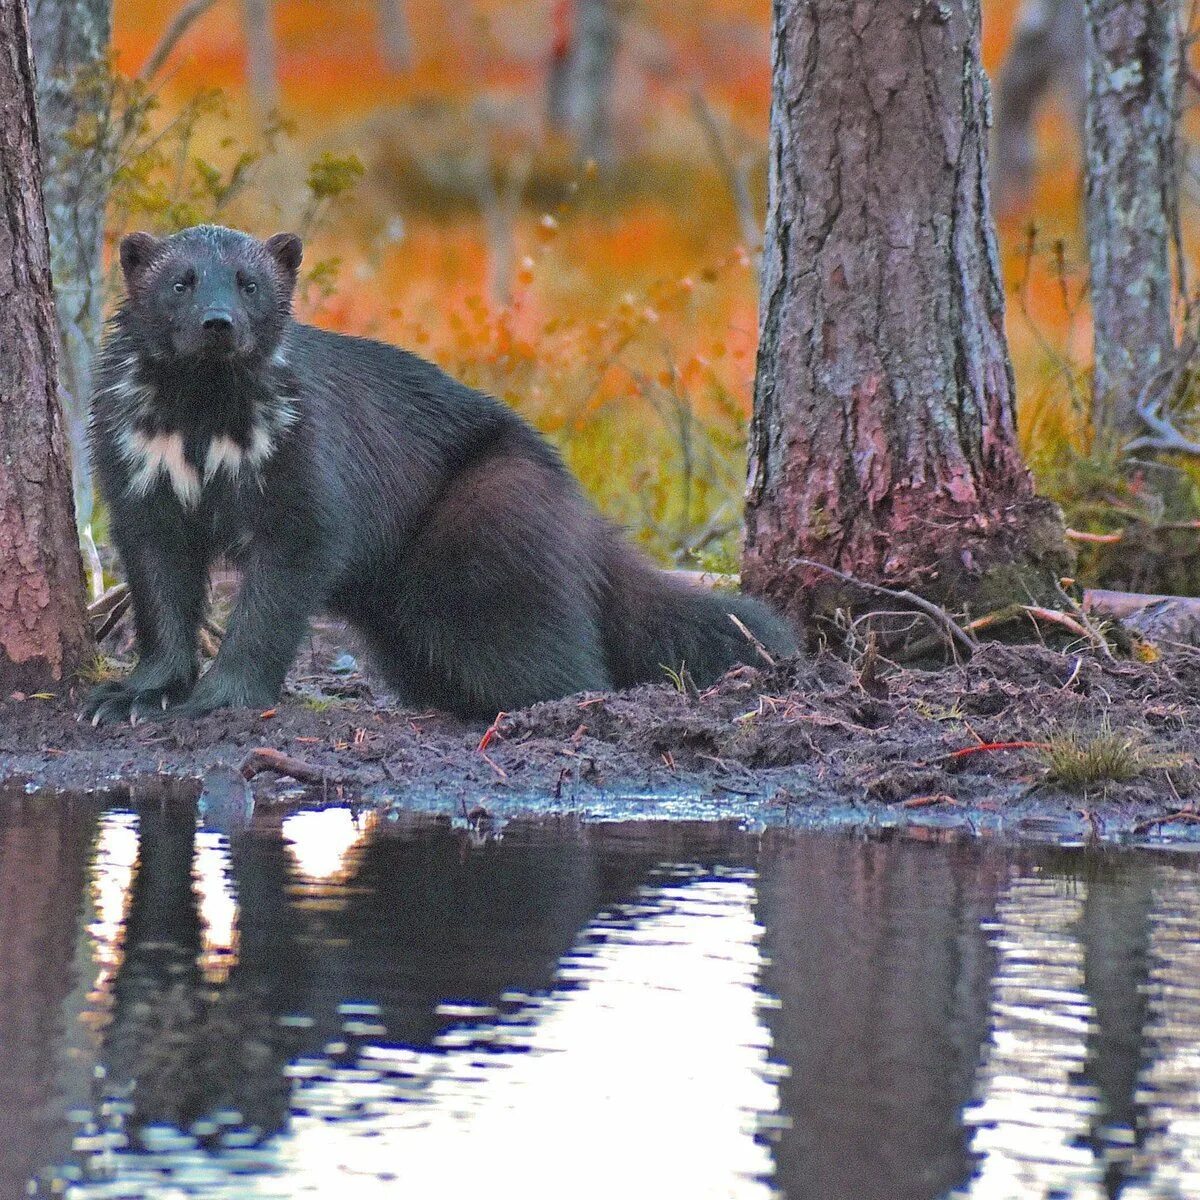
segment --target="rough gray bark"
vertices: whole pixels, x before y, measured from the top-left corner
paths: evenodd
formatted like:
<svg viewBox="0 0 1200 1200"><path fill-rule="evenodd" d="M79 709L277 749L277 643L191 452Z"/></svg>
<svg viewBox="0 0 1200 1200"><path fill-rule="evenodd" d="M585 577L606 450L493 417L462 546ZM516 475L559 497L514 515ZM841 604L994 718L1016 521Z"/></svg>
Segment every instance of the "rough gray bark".
<svg viewBox="0 0 1200 1200"><path fill-rule="evenodd" d="M1039 104L1052 88L1058 86L1075 118L1082 136L1087 92L1083 0L1023 0L1016 22L1013 40L997 79L993 169L994 190L999 204L1008 208L1027 201L1031 182L1034 154L1033 121Z"/></svg>
<svg viewBox="0 0 1200 1200"><path fill-rule="evenodd" d="M796 562L816 559L871 582L906 587L981 611L1030 596L1052 597L1067 561L1058 510L1035 497L1016 443L1013 381L1004 330L1003 297L988 198L985 123L986 85L979 59L979 0L951 0L915 6L905 0L775 0L769 203L761 292L761 335L751 436L744 581L797 617L842 597L820 575Z"/></svg>
<svg viewBox="0 0 1200 1200"><path fill-rule="evenodd" d="M1175 347L1172 313L1174 297L1170 253L1177 189L1176 124L1181 40L1179 12L1175 0L1086 0L1086 44L1088 73L1086 203L1095 343L1094 424L1124 437L1141 429L1136 407L1141 390L1171 358Z"/></svg>
<svg viewBox="0 0 1200 1200"><path fill-rule="evenodd" d="M98 348L103 316L102 244L110 173L108 147L95 139L84 145L72 144L72 134L82 118L89 116L99 99L101 74L106 67L111 35L111 0L34 0L30 7L31 34L37 71L38 116L43 173L43 197L50 237L51 261L60 334L59 382L68 426L74 472L76 510L82 527L91 521L92 493L86 438L87 408L91 390L91 362Z"/></svg>
<svg viewBox="0 0 1200 1200"><path fill-rule="evenodd" d="M25 0L0 0L0 239L0 644L0 695L51 687L75 668L90 646L84 603L83 580L72 503L70 474L57 391L57 328L52 291L47 230L42 205L37 131L34 71Z"/></svg>
<svg viewBox="0 0 1200 1200"><path fill-rule="evenodd" d="M243 18L247 57L247 81L251 99L260 117L264 117L278 106L279 100L276 47L271 0L243 0Z"/></svg>
<svg viewBox="0 0 1200 1200"><path fill-rule="evenodd" d="M378 14L380 43L384 59L392 69L398 71L407 70L412 64L412 43L407 14L404 0L378 0Z"/></svg>
<svg viewBox="0 0 1200 1200"><path fill-rule="evenodd" d="M618 0L575 0L557 5L556 23L560 23L566 36L557 42L551 63L548 91L548 116L552 125L570 132L575 140L580 158L593 160L602 167L611 165L614 157L612 99L616 55L619 42Z"/></svg>

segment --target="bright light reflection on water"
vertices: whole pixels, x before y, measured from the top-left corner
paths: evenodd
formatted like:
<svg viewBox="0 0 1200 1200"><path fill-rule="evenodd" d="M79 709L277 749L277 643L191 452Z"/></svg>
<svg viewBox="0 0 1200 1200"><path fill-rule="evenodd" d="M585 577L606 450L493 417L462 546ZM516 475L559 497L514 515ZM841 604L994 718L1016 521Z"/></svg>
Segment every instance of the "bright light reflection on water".
<svg viewBox="0 0 1200 1200"><path fill-rule="evenodd" d="M230 841L197 828L191 811L156 801L129 813L26 800L0 809L0 1194L133 1199L438 1196L443 1197L864 1200L1173 1199L1200 1197L1200 880L1194 867L1170 860L964 845L920 845L776 831L754 838L725 825L514 825L489 843L446 822L392 820L336 808L272 818L269 809Z"/></svg>

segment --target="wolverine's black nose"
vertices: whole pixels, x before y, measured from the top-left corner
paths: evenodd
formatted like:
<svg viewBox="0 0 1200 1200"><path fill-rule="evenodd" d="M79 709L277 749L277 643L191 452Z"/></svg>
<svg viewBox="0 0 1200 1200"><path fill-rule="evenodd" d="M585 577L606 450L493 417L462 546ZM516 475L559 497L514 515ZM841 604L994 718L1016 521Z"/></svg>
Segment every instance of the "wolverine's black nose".
<svg viewBox="0 0 1200 1200"><path fill-rule="evenodd" d="M204 315L202 323L204 330L213 334L227 334L233 330L233 316L228 310L214 308L208 310Z"/></svg>

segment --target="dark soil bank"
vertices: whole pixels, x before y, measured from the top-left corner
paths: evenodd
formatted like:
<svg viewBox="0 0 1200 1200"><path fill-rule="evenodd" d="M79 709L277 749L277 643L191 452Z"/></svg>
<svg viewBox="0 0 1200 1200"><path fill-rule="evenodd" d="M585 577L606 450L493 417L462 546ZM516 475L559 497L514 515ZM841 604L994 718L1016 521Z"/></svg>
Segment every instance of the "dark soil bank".
<svg viewBox="0 0 1200 1200"><path fill-rule="evenodd" d="M1178 650L1153 665L1031 647L988 645L964 666L929 672L896 669L866 682L848 665L830 654L761 671L741 667L700 697L657 685L622 694L583 695L502 716L490 727L399 707L373 692L373 680L344 659L336 671L339 648L329 643L304 655L279 706L267 713L225 712L204 718L96 728L75 722L72 697L10 699L0 705L0 777L11 794L41 788L118 790L152 775L198 780L218 765L256 773L247 756L264 747L300 761L309 800L314 793L481 819L534 811L580 811L597 815L719 815L768 822L868 822L1017 832L1059 840L1132 834L1200 844L1200 651ZM1084 743L1109 733L1119 780L1094 778L1065 786L1054 774L1042 743L1074 734ZM298 786L283 772L259 769L253 786L258 800L295 798Z"/></svg>

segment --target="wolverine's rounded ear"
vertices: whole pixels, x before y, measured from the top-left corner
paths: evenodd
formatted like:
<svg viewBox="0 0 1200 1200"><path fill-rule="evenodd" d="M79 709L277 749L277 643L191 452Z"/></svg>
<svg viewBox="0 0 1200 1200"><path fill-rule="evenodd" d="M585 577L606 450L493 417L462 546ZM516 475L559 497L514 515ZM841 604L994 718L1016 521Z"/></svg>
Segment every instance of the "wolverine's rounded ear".
<svg viewBox="0 0 1200 1200"><path fill-rule="evenodd" d="M294 282L302 260L303 247L301 238L293 233L280 233L269 238L265 243L265 248Z"/></svg>
<svg viewBox="0 0 1200 1200"><path fill-rule="evenodd" d="M119 248L120 261L127 286L130 290L134 289L140 277L159 249L161 240L146 232L136 232L122 238Z"/></svg>

